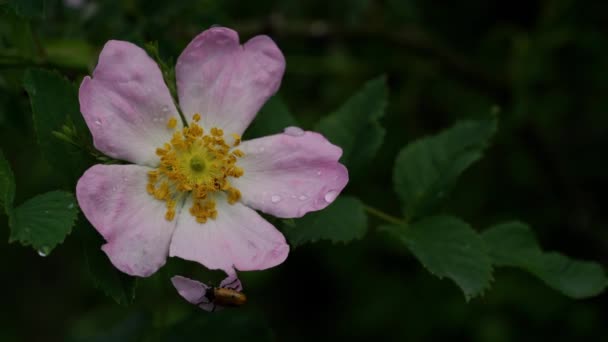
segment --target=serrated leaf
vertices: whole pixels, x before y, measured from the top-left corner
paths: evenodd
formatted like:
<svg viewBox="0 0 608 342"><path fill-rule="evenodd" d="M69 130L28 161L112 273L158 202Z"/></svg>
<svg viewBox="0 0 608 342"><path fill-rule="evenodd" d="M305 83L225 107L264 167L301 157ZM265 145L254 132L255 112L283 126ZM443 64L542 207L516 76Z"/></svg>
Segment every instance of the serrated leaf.
<svg viewBox="0 0 608 342"><path fill-rule="evenodd" d="M76 201L72 193L61 191L52 191L34 197L30 199L14 209L13 215L10 216L9 224L11 228L10 238L10 242L18 241L25 245L30 245L42 254L47 255L59 244L64 241L65 237L70 233L74 225L78 212Z"/></svg>
<svg viewBox="0 0 608 342"><path fill-rule="evenodd" d="M356 239L362 238L367 229L367 218L365 214L363 205L357 198L346 196L341 196L332 204L326 208L320 211L310 213L299 219L295 220L295 225L291 226L285 226L284 232L291 244L295 246L298 246L308 242L314 242L320 240L329 240L333 242L342 242L346 243Z"/></svg>
<svg viewBox="0 0 608 342"><path fill-rule="evenodd" d="M2 205L6 214L9 215L12 210L15 192L15 183L14 176L11 169L10 165L4 156L3 152L0 149L0 205Z"/></svg>
<svg viewBox="0 0 608 342"><path fill-rule="evenodd" d="M451 189L461 174L471 165L480 158L490 139L496 131L497 122L494 117L490 119L477 121L463 121L437 135L426 137L415 141L409 144L401 150L396 159L393 177L395 190L401 199L405 216L410 218L426 214L439 204Z"/></svg>
<svg viewBox="0 0 608 342"><path fill-rule="evenodd" d="M59 175L65 175L66 184L71 184L76 181L92 161L83 151L56 138L52 131L61 131L63 125L73 125L81 133L88 136L88 130L80 113L76 87L70 82L57 73L40 69L31 69L26 72L24 80L24 86L30 96L34 124L39 144L45 157L57 171Z"/></svg>
<svg viewBox="0 0 608 342"><path fill-rule="evenodd" d="M386 226L382 228L397 235L401 240L423 265L429 271L440 278L446 277L454 281L464 293L467 300L482 294L489 287L492 280L492 268L491 261L483 241L479 234L465 222L457 218L448 216L435 216L417 222L408 226Z"/></svg>
<svg viewBox="0 0 608 342"><path fill-rule="evenodd" d="M44 0L8 0L8 4L12 7L17 14L23 17L29 18L38 17L44 17L45 13L44 14L45 8Z"/></svg>
<svg viewBox="0 0 608 342"><path fill-rule="evenodd" d="M83 247L89 275L95 287L104 292L104 294L115 300L118 304L125 305L131 304L135 297L136 282L136 278L123 273L118 270L113 266L105 253L100 249L104 243L103 239L99 236L91 225L82 217L82 231Z"/></svg>
<svg viewBox="0 0 608 342"><path fill-rule="evenodd" d="M249 139L280 133L282 133L285 128L291 126L298 126L297 121L291 113L283 100L277 95L275 95L267 101L245 133L244 139Z"/></svg>
<svg viewBox="0 0 608 342"><path fill-rule="evenodd" d="M321 133L333 143L343 148L343 155L341 161L349 168L349 172L354 179L365 172L366 168L382 144L385 134L385 129L379 124L379 120L384 116L388 95L385 76L381 76L366 83L360 91L350 98L336 111L320 120L315 129Z"/></svg>
<svg viewBox="0 0 608 342"><path fill-rule="evenodd" d="M495 265L521 268L539 278L549 286L572 298L584 298L594 296L602 292L608 285L608 279L603 268L598 263L574 260L558 253L543 253L531 230L526 224L519 222L510 222L494 226L483 232L482 236L485 241Z"/></svg>

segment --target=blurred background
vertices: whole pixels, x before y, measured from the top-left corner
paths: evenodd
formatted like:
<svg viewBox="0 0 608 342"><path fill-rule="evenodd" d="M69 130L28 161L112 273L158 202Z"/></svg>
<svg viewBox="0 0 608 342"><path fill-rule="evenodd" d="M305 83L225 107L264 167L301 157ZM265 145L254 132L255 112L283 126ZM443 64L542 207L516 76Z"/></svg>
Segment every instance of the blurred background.
<svg viewBox="0 0 608 342"><path fill-rule="evenodd" d="M465 173L444 208L481 230L499 221L519 219L531 224L544 250L558 250L572 257L608 263L608 215L600 203L608 190L608 34L606 1L543 0L436 2L418 0L202 1L114 0L48 0L43 15L27 16L30 0L0 6L0 145L15 172L18 204L36 194L57 188L60 180L40 153L32 123L30 104L22 82L25 69L36 66L57 70L76 84L93 70L101 47L109 39L128 40L140 45L157 40L162 58L173 61L195 35L214 24L237 29L243 41L261 33L271 36L286 55L287 69L279 94L304 128L311 128L320 118L336 109L369 79L385 74L390 90L389 105L382 123L388 132L370 174L350 184L346 192L398 216L399 205L390 183L395 154L409 141L438 131L463 118L485 115L494 106L501 108L499 132L483 160ZM404 249L374 226L380 223L370 218L370 228L364 238L345 245L322 242L295 247L286 262L273 270L240 274L251 302L246 308L209 315L190 306L178 296L166 279L174 272L197 267L175 260L155 276L138 281L134 302L120 305L94 287L82 249L83 241L98 238L82 220L63 244L47 257L41 257L31 248L8 243L7 217L0 213L2 285L3 296L0 313L0 341L36 341L243 340L309 341L313 339L396 340L538 341L608 340L608 294L581 301L567 298L520 270L496 269L492 289L467 303L454 283L433 277ZM221 276L199 271L199 280Z"/></svg>

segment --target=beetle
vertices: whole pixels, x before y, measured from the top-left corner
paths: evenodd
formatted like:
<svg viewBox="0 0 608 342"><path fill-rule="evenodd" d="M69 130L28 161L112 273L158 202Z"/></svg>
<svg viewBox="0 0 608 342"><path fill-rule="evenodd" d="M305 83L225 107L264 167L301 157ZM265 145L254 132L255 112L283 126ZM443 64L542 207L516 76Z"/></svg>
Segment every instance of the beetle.
<svg viewBox="0 0 608 342"><path fill-rule="evenodd" d="M211 307L209 311L214 312L217 307L239 307L247 303L247 297L242 291L242 287L240 281L235 277L231 282L225 283L227 279L221 283L219 287L208 287L199 300L195 304L199 306L203 304L211 304Z"/></svg>

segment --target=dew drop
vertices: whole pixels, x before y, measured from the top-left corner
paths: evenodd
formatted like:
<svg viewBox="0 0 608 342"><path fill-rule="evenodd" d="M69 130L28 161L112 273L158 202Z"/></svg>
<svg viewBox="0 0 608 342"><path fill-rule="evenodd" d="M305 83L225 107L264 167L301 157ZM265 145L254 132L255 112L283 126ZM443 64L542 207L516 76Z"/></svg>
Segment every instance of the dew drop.
<svg viewBox="0 0 608 342"><path fill-rule="evenodd" d="M284 133L290 136L292 136L296 137L304 135L305 131L300 128L295 126L289 126L284 129Z"/></svg>
<svg viewBox="0 0 608 342"><path fill-rule="evenodd" d="M168 113L169 111L169 106L167 105L163 105L162 108L163 113Z"/></svg>
<svg viewBox="0 0 608 342"><path fill-rule="evenodd" d="M334 190L330 190L332 191L329 191L325 194L324 199L327 203L330 203L334 201L337 196L337 192Z"/></svg>
<svg viewBox="0 0 608 342"><path fill-rule="evenodd" d="M95 120L94 122L96 125L100 125L103 123L99 120Z"/></svg>
<svg viewBox="0 0 608 342"><path fill-rule="evenodd" d="M50 249L48 247L44 246L37 250L38 255L42 257L44 257L48 256Z"/></svg>
<svg viewBox="0 0 608 342"><path fill-rule="evenodd" d="M277 203L281 201L281 197L278 195L275 195L271 196L271 202L273 203Z"/></svg>
<svg viewBox="0 0 608 342"><path fill-rule="evenodd" d="M304 195L302 195L297 198L301 201L304 201L308 199L308 196Z"/></svg>

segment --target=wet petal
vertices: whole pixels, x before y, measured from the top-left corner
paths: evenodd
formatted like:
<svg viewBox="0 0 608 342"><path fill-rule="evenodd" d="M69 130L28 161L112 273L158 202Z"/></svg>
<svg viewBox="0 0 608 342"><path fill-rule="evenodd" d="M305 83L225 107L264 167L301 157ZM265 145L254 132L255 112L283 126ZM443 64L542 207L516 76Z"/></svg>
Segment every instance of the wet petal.
<svg viewBox="0 0 608 342"><path fill-rule="evenodd" d="M202 116L201 122L204 128L218 127L229 133L242 134L267 99L276 92L279 87L285 68L285 61L281 52L274 42L267 36L256 36L241 46L236 32L227 28L217 27L202 32L187 46L177 61L176 74L180 105L185 116L189 119L197 112Z"/></svg>
<svg viewBox="0 0 608 342"><path fill-rule="evenodd" d="M107 242L102 248L116 268L128 274L145 277L150 275L164 265L168 254L171 237L175 228L176 221L167 221L164 217L166 204L153 198L146 192L147 172L152 169L136 165L95 165L87 170L79 180L76 189L76 193L79 204L85 216L97 231L104 237Z"/></svg>
<svg viewBox="0 0 608 342"><path fill-rule="evenodd" d="M241 191L243 203L253 208L275 216L285 218L300 217L309 212L320 210L332 203L348 182L348 170L338 161L342 153L340 148L332 144L321 135L313 132L298 132L298 134L279 134L243 142L239 147L246 155L238 160L238 165L244 169L244 175L231 181L232 185Z"/></svg>
<svg viewBox="0 0 608 342"><path fill-rule="evenodd" d="M289 249L284 237L279 231L256 212L240 203L232 205L228 204L224 196L219 194L216 198L217 219L208 219L204 224L198 223L186 208L190 208L192 200L188 201L178 218L178 224L171 242L170 255L197 262L210 269L220 269L229 274L233 273L235 268L239 270L261 270L276 266L284 261L288 255Z"/></svg>
<svg viewBox="0 0 608 342"><path fill-rule="evenodd" d="M80 109L93 136L95 147L110 157L150 166L157 166L158 158L155 154L156 149L171 138L172 131L167 128L167 123L170 117L179 117L176 108L157 64L139 47L131 43L122 41L109 41L100 53L99 60L92 77L85 77L81 84L79 93Z"/></svg>

